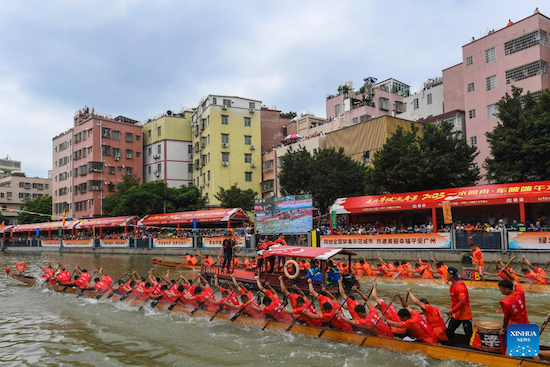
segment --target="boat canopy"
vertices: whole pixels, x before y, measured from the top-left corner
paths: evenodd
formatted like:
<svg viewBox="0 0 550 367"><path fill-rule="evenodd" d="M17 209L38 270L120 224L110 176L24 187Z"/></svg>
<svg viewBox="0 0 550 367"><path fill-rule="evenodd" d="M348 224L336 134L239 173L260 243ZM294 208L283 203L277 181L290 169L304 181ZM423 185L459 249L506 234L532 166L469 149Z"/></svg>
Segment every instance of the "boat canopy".
<svg viewBox="0 0 550 367"><path fill-rule="evenodd" d="M197 223L214 222L226 222L232 220L242 220L249 221L249 217L243 209L239 208L231 208L229 209L224 209L206 210L175 213L153 214L147 215L138 222L139 225L144 226L148 226L183 223L192 223L195 218Z"/></svg>
<svg viewBox="0 0 550 367"><path fill-rule="evenodd" d="M38 223L17 225L10 231L15 232L24 232L33 231L37 229L41 231L46 230L56 230L60 228L64 229L68 229L70 230L74 228L79 222L78 220L66 220L64 224L63 221L49 222Z"/></svg>
<svg viewBox="0 0 550 367"><path fill-rule="evenodd" d="M82 229L106 227L121 227L125 226L129 224L135 224L138 218L137 216L123 216L119 217L99 218L86 219L79 223L75 228Z"/></svg>
<svg viewBox="0 0 550 367"><path fill-rule="evenodd" d="M342 255L356 255L356 253L340 248L325 248L296 246L274 245L263 252L263 257L277 256L284 257L295 257L312 259L323 260L327 260L339 254Z"/></svg>

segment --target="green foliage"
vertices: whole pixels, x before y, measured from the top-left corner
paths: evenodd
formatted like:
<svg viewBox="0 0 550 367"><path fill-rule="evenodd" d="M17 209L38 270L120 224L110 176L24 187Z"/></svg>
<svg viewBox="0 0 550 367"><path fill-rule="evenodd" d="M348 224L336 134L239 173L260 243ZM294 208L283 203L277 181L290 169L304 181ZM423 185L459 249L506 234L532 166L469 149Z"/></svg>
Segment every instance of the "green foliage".
<svg viewBox="0 0 550 367"><path fill-rule="evenodd" d="M134 176L125 176L122 182L116 186L117 191L113 194L103 199L103 210L105 215L114 216L136 215L141 216L156 213L190 211L199 210L205 207L206 199L202 197L198 188L194 186L187 186L183 185L178 188L169 188L166 183L160 181L156 181L140 184L138 178Z"/></svg>
<svg viewBox="0 0 550 367"><path fill-rule="evenodd" d="M498 117L500 121L492 132L485 133L491 150L491 157L486 158L485 163L488 178L499 183L546 180L550 179L550 90L544 90L536 102L530 93L522 97L522 89L512 86L512 95L506 94L498 103Z"/></svg>
<svg viewBox="0 0 550 367"><path fill-rule="evenodd" d="M368 170L366 191L370 194L392 193L418 191L452 187L460 187L473 185L480 179L479 168L474 166L473 162L478 153L476 147L469 146L460 133L452 131L453 126L445 121L438 125L432 124L424 124L422 136L418 135L418 127L412 125L412 131L406 131L399 126L394 135L388 139L382 148L375 153L372 166Z"/></svg>
<svg viewBox="0 0 550 367"><path fill-rule="evenodd" d="M326 212L328 208L338 197L363 195L366 181L366 173L364 165L355 161L344 154L344 149L326 149L321 151L314 157L303 147L297 150L289 149L287 153L282 157L283 167L279 175L279 182L283 195L312 194L315 204L322 212Z"/></svg>
<svg viewBox="0 0 550 367"><path fill-rule="evenodd" d="M24 211L25 211L43 214L48 214L46 215L36 215L25 213L18 214L17 219L18 224L27 224L34 223L47 222L51 220L52 208L52 197L48 196L43 196L33 200L28 200L25 202ZM0 219L0 223L4 220Z"/></svg>
<svg viewBox="0 0 550 367"><path fill-rule="evenodd" d="M280 117L285 118L292 119L296 117L297 115L298 114L294 111L290 111L286 113L282 113L281 112Z"/></svg>
<svg viewBox="0 0 550 367"><path fill-rule="evenodd" d="M258 194L251 189L243 190L238 187L236 183L227 190L221 187L218 194L214 195L216 199L220 201L222 207L227 208L241 208L247 211L253 210L255 200Z"/></svg>

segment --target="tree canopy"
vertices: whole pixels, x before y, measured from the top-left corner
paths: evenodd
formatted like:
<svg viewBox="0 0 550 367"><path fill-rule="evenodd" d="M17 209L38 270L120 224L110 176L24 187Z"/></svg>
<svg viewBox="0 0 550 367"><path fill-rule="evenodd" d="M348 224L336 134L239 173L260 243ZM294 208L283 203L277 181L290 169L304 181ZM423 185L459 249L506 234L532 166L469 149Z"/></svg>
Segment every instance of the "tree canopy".
<svg viewBox="0 0 550 367"><path fill-rule="evenodd" d="M290 111L286 113L280 113L280 117L285 118L293 119L294 118L298 115L297 114L295 111Z"/></svg>
<svg viewBox="0 0 550 367"><path fill-rule="evenodd" d="M486 133L491 152L491 156L485 159L485 164L488 179L501 183L546 180L550 179L550 93L548 89L543 91L536 101L529 92L522 97L522 89L512 86L512 95L506 94L498 103L498 117L500 121L493 131Z"/></svg>
<svg viewBox="0 0 550 367"><path fill-rule="evenodd" d="M313 158L309 152L302 145L295 151L291 146L285 155L281 157L283 170L278 174L282 195L291 195L310 194L310 182L312 175L312 171Z"/></svg>
<svg viewBox="0 0 550 367"><path fill-rule="evenodd" d="M17 219L18 224L25 224L45 222L51 221L52 207L52 196L43 196L32 200L28 200L25 202L24 211L29 212L39 213L45 215L38 215L26 213L22 213L18 214ZM2 221L0 218L0 224Z"/></svg>
<svg viewBox="0 0 550 367"><path fill-rule="evenodd" d="M227 208L241 208L247 211L253 210L256 197L257 197L258 193L250 189L243 190L238 187L236 183L227 190L219 186L220 191L215 195L215 198L220 201L222 207Z"/></svg>
<svg viewBox="0 0 550 367"><path fill-rule="evenodd" d="M116 186L117 191L113 194L103 199L103 210L105 215L116 216L135 215L142 216L155 213L172 212L191 211L203 209L206 202L206 198L202 196L199 189L194 186L187 186L183 185L178 188L170 188L162 181L154 181L142 184L139 183L139 179L135 176L125 176L122 182Z"/></svg>

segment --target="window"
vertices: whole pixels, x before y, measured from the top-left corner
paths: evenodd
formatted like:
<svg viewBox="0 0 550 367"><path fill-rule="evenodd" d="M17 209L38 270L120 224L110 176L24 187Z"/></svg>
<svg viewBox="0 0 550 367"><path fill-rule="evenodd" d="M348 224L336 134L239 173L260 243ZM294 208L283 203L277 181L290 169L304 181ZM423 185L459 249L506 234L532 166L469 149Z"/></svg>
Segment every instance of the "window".
<svg viewBox="0 0 550 367"><path fill-rule="evenodd" d="M152 148L150 147L148 147L148 155L150 156L152 153Z"/></svg>
<svg viewBox="0 0 550 367"><path fill-rule="evenodd" d="M418 97L416 100L415 98L412 102L413 106L413 110L414 108L415 110L419 108L419 102Z"/></svg>
<svg viewBox="0 0 550 367"><path fill-rule="evenodd" d="M126 152L126 158L128 159L132 159L133 157L133 150L131 150L127 149Z"/></svg>
<svg viewBox="0 0 550 367"><path fill-rule="evenodd" d="M151 138L152 136L152 130L148 130L147 133L148 137Z"/></svg>
<svg viewBox="0 0 550 367"><path fill-rule="evenodd" d="M493 75L493 76L486 78L486 90L489 91L495 89L497 86L497 82L496 75Z"/></svg>
<svg viewBox="0 0 550 367"><path fill-rule="evenodd" d="M119 148L113 148L113 155L116 157L120 158L121 153Z"/></svg>
<svg viewBox="0 0 550 367"><path fill-rule="evenodd" d="M497 117L498 112L498 108L497 104L492 104L487 106L487 118L492 118Z"/></svg>
<svg viewBox="0 0 550 367"><path fill-rule="evenodd" d="M471 145L477 145L477 138L476 136L472 136L471 135L470 140Z"/></svg>
<svg viewBox="0 0 550 367"><path fill-rule="evenodd" d="M189 174L192 173L192 164L188 164L188 172Z"/></svg>
<svg viewBox="0 0 550 367"><path fill-rule="evenodd" d="M229 153L225 152L222 152L222 162L229 162Z"/></svg>
<svg viewBox="0 0 550 367"><path fill-rule="evenodd" d="M370 155L370 151L367 151L363 152L363 159L364 163L370 163L371 159Z"/></svg>
<svg viewBox="0 0 550 367"><path fill-rule="evenodd" d="M115 130L112 131L113 135L113 139L116 140L120 140L120 131L113 131Z"/></svg>
<svg viewBox="0 0 550 367"><path fill-rule="evenodd" d="M245 135L244 138L244 144L247 145L251 145L251 139L252 137L248 135Z"/></svg>
<svg viewBox="0 0 550 367"><path fill-rule="evenodd" d="M356 118L353 118L352 122L353 120L353 123L358 123L359 121L358 122L359 118L358 117L354 117Z"/></svg>
<svg viewBox="0 0 550 367"><path fill-rule="evenodd" d="M131 133L125 133L126 141L127 142L132 142L133 140L133 134Z"/></svg>
<svg viewBox="0 0 550 367"><path fill-rule="evenodd" d="M252 163L252 154L245 154L245 163Z"/></svg>
<svg viewBox="0 0 550 367"><path fill-rule="evenodd" d="M474 83L469 83L467 87L467 92L473 92L475 89L475 87Z"/></svg>
<svg viewBox="0 0 550 367"><path fill-rule="evenodd" d="M469 118L472 119L476 117L476 110L474 109L470 110L469 111Z"/></svg>
<svg viewBox="0 0 550 367"><path fill-rule="evenodd" d="M255 102L249 102L249 108L251 109L255 109Z"/></svg>
<svg viewBox="0 0 550 367"><path fill-rule="evenodd" d="M106 138L110 138L111 136L111 129L103 127L102 130L102 137Z"/></svg>
<svg viewBox="0 0 550 367"><path fill-rule="evenodd" d="M389 99L383 98L379 98L379 104L380 104L379 108L380 110L384 110L389 111L390 108L389 103Z"/></svg>
<svg viewBox="0 0 550 367"><path fill-rule="evenodd" d="M162 165L163 164L159 163L157 165L157 172L160 173L162 172Z"/></svg>
<svg viewBox="0 0 550 367"><path fill-rule="evenodd" d="M245 172L245 181L247 182L251 182L252 180L252 172Z"/></svg>
<svg viewBox="0 0 550 367"><path fill-rule="evenodd" d="M485 62L488 63L495 61L496 57L496 51L495 47L492 48L485 51Z"/></svg>
<svg viewBox="0 0 550 367"><path fill-rule="evenodd" d="M506 71L505 74L506 84L509 84L538 75L549 76L548 65L546 61L540 60Z"/></svg>
<svg viewBox="0 0 550 367"><path fill-rule="evenodd" d="M340 104L336 104L338 105L335 105L335 116L339 116L340 114Z"/></svg>
<svg viewBox="0 0 550 367"><path fill-rule="evenodd" d="M119 173L122 172L122 166L118 166L118 171Z"/></svg>
<svg viewBox="0 0 550 367"><path fill-rule="evenodd" d="M115 174L115 167L109 167L109 174Z"/></svg>
<svg viewBox="0 0 550 367"><path fill-rule="evenodd" d="M430 105L431 105L433 100L432 98L432 94L431 93L427 95L427 104Z"/></svg>
<svg viewBox="0 0 550 367"><path fill-rule="evenodd" d="M221 115L221 121L222 125L228 125L228 115Z"/></svg>
<svg viewBox="0 0 550 367"><path fill-rule="evenodd" d="M404 109L404 107L403 102L396 101L395 104L395 109L396 113L401 113L405 112Z"/></svg>
<svg viewBox="0 0 550 367"><path fill-rule="evenodd" d="M471 56L469 57L467 57L466 62L466 66L470 66L473 65L473 57Z"/></svg>
<svg viewBox="0 0 550 367"><path fill-rule="evenodd" d="M270 161L263 162L262 167L262 171L265 172L272 171L274 167L274 160L268 160Z"/></svg>
<svg viewBox="0 0 550 367"><path fill-rule="evenodd" d="M126 167L125 170L126 175L132 175L132 168L130 167Z"/></svg>
<svg viewBox="0 0 550 367"><path fill-rule="evenodd" d="M244 126L247 127L251 127L251 118L247 117L244 117Z"/></svg>
<svg viewBox="0 0 550 367"><path fill-rule="evenodd" d="M151 166L148 166L148 174L151 174Z"/></svg>
<svg viewBox="0 0 550 367"><path fill-rule="evenodd" d="M361 117L360 115L359 122L361 122L362 123L367 121L371 119L372 117L369 115L362 115Z"/></svg>
<svg viewBox="0 0 550 367"><path fill-rule="evenodd" d="M223 99L223 106L230 107L231 107L231 100L227 99Z"/></svg>
<svg viewBox="0 0 550 367"><path fill-rule="evenodd" d="M229 142L229 134L221 134L221 140L222 144L228 144Z"/></svg>
<svg viewBox="0 0 550 367"><path fill-rule="evenodd" d="M136 152L136 158L140 158L141 154L141 152Z"/></svg>
<svg viewBox="0 0 550 367"><path fill-rule="evenodd" d="M548 46L547 36L546 32L539 29L533 32L524 35L512 40L508 41L504 43L504 51L505 55L509 55L523 50L540 44L541 45Z"/></svg>
<svg viewBox="0 0 550 367"><path fill-rule="evenodd" d="M160 137L161 135L161 127L158 127L157 130L157 136Z"/></svg>
<svg viewBox="0 0 550 367"><path fill-rule="evenodd" d="M157 146L157 154L159 154L160 156L162 149L162 148L160 144L158 145Z"/></svg>
<svg viewBox="0 0 550 367"><path fill-rule="evenodd" d="M103 163L99 162L88 162L88 172L103 172ZM87 167L82 165L80 174L82 174L82 167ZM86 172L85 168L84 170L84 174Z"/></svg>
<svg viewBox="0 0 550 367"><path fill-rule="evenodd" d="M192 146L190 143L188 146L188 154L192 154Z"/></svg>
<svg viewBox="0 0 550 367"><path fill-rule="evenodd" d="M212 102L213 105L216 105L217 103L217 98L215 97L213 97Z"/></svg>
<svg viewBox="0 0 550 367"><path fill-rule="evenodd" d="M136 141L140 141L141 139L141 135L136 134L135 138L136 136Z"/></svg>

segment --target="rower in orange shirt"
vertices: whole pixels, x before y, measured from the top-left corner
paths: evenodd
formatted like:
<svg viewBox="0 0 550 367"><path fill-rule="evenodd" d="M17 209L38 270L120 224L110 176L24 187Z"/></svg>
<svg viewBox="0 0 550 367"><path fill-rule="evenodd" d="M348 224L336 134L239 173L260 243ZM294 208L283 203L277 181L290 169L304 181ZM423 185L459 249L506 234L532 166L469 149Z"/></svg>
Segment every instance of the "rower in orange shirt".
<svg viewBox="0 0 550 367"><path fill-rule="evenodd" d="M548 279L545 269L540 268L535 266L523 255L523 261L520 262L520 264L525 277L532 280L536 284L548 284ZM528 273L523 271L524 268L527 269L532 269ZM523 267L526 263L527 267ZM526 273L530 275L525 275Z"/></svg>
<svg viewBox="0 0 550 367"><path fill-rule="evenodd" d="M408 288L407 291L412 302L421 308L423 314L426 320L430 326L433 330L439 342L446 342L448 339L446 333L446 329L445 322L443 318L442 314L439 308L429 304L428 300L424 298L419 300L415 297L410 288Z"/></svg>
<svg viewBox="0 0 550 367"><path fill-rule="evenodd" d="M471 257L472 259L472 263L479 274L481 278L481 280L484 280L484 269L485 265L483 259L483 255L480 249L473 241L473 237L471 235L469 238L469 242L471 247L472 256Z"/></svg>
<svg viewBox="0 0 550 367"><path fill-rule="evenodd" d="M496 273L485 272L485 275L489 276L498 277L502 278L504 280L508 280L508 277L504 271L504 270L508 271L506 272L511 275L514 279L516 282L521 283L520 279L513 269L509 267L505 268L505 264L499 259L500 266L496 261L492 262L495 264Z"/></svg>
<svg viewBox="0 0 550 367"><path fill-rule="evenodd" d="M447 276L448 267L443 262L439 261L436 261L432 256L431 260L433 264L434 263L436 267L436 270L433 270L433 268L430 268L430 272L435 275L436 274L438 274L440 279L446 280Z"/></svg>

